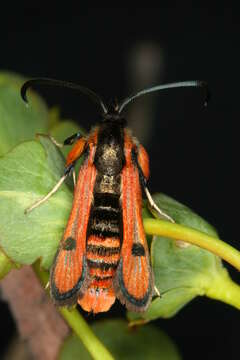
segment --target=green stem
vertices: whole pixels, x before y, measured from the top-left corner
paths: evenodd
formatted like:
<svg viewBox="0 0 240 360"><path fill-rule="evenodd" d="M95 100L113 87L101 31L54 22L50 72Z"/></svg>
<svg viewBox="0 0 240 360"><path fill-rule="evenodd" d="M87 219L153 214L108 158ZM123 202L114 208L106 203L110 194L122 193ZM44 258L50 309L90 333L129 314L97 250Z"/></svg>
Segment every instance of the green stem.
<svg viewBox="0 0 240 360"><path fill-rule="evenodd" d="M93 358L93 359L100 360L104 359L109 360L114 360L113 356L110 353L99 340L94 333L80 314L77 309L70 311L63 307L58 309L59 311L68 324L73 330L80 339Z"/></svg>
<svg viewBox="0 0 240 360"><path fill-rule="evenodd" d="M215 277L211 282L211 286L208 287L205 292L205 295L216 300L219 300L224 302L237 308L238 309L240 309L240 286L235 283L232 280L225 269L223 269L225 273L221 275L223 276Z"/></svg>
<svg viewBox="0 0 240 360"><path fill-rule="evenodd" d="M144 219L144 227L147 234L163 236L169 238L177 240L181 240L185 242L193 244L205 249L213 253L229 263L237 269L240 270L240 252L228 244L217 238L206 234L192 228L185 227L185 226L157 219Z"/></svg>
<svg viewBox="0 0 240 360"><path fill-rule="evenodd" d="M94 333L87 323L76 308L70 311L66 308L62 307L63 308L57 308L69 326L76 334L82 342L86 348L95 360L114 360L113 356L110 353L105 347L99 340ZM35 272L43 286L46 286L49 277L47 272L41 270L38 262L32 266Z"/></svg>

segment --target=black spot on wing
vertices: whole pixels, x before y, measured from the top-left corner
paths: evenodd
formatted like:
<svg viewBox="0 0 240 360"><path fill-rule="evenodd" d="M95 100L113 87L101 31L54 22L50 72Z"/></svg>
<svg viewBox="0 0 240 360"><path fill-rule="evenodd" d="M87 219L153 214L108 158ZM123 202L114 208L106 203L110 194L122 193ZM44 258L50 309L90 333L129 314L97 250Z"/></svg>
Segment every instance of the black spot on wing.
<svg viewBox="0 0 240 360"><path fill-rule="evenodd" d="M145 250L142 244L138 243L134 243L132 247L132 255L135 256L145 256Z"/></svg>
<svg viewBox="0 0 240 360"><path fill-rule="evenodd" d="M72 237L68 237L63 243L63 247L62 247L64 250L71 251L76 249L76 240L73 238Z"/></svg>

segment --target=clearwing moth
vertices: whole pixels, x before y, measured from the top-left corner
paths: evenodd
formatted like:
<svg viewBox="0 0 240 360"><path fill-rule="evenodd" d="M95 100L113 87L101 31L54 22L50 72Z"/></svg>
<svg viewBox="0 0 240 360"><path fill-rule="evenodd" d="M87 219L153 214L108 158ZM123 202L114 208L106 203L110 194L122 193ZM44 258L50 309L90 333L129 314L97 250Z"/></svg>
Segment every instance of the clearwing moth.
<svg viewBox="0 0 240 360"><path fill-rule="evenodd" d="M74 145L67 157L65 171L61 179L47 195L35 203L24 212L27 213L46 201L55 193L67 177L74 172L74 167L78 159L83 156L83 161L74 188L74 197L70 216L51 269L50 276L50 291L52 299L57 306L70 306L78 303L85 311L96 313L108 311L117 298L124 304L128 310L136 312L144 312L148 308L155 290L153 273L150 262L149 252L142 221L142 191L145 192L150 208L160 217L170 221L174 221L169 216L159 209L153 200L147 188L147 181L149 177L149 159L146 151L131 134L126 125L126 121L122 114L123 109L135 99L146 94L164 89L180 87L202 87L207 90L206 82L199 81L189 81L156 86L141 91L127 98L117 105L107 107L99 95L85 87L76 84L45 78L38 78L27 81L22 87L21 92L23 100L27 102L26 92L29 87L36 84L63 86L77 90L89 97L101 108L101 120L99 125L92 129L88 136L84 137L79 133L72 135L64 141L64 145Z"/></svg>

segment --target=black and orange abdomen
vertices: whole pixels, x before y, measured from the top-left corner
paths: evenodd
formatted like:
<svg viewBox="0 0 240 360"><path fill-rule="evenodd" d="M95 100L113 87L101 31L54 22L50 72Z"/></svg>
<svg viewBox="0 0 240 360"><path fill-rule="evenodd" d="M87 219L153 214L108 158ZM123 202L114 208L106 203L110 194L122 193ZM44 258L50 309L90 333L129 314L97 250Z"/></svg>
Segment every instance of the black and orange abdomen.
<svg viewBox="0 0 240 360"><path fill-rule="evenodd" d="M95 200L90 218L87 242L87 250L86 254L87 258L87 263L89 275L91 280L88 288L84 296L78 301L84 310L91 311L95 313L100 312L107 311L115 301L115 295L113 287L113 281L119 261L121 248L120 233L120 223L119 219L121 215L118 200L118 196L108 193L97 193L95 196Z"/></svg>
<svg viewBox="0 0 240 360"><path fill-rule="evenodd" d="M90 279L88 288L83 296L77 301L85 311L96 313L106 311L110 308L115 301L116 296L113 287L113 282L119 262L121 249L122 237L122 211L120 202L121 188L121 173L124 162L121 128L102 127L98 137L98 144L95 157L95 164L97 171L97 175L93 195L93 202L89 219L87 235L86 257L87 261L88 273Z"/></svg>

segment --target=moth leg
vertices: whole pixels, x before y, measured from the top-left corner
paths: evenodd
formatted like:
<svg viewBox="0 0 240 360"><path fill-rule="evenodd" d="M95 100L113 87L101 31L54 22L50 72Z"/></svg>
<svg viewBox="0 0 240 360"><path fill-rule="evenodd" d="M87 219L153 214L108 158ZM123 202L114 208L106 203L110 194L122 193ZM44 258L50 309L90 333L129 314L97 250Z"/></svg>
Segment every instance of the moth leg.
<svg viewBox="0 0 240 360"><path fill-rule="evenodd" d="M75 142L81 138L82 138L82 136L80 132L78 132L65 139L63 143L59 143L54 137L49 134L43 134L39 133L38 132L37 137L40 136L48 137L52 142L55 146L61 148L66 145L71 145Z"/></svg>
<svg viewBox="0 0 240 360"><path fill-rule="evenodd" d="M146 185L147 183L147 179L149 176L148 156L144 148L140 145L138 151L138 153L135 151L132 152L132 159L138 169L140 182L145 193L148 201L148 205L149 209L153 215L165 220L169 221L174 223L175 221L168 215L160 209L159 208L154 201Z"/></svg>
<svg viewBox="0 0 240 360"><path fill-rule="evenodd" d="M63 144L58 142L54 137L49 134L47 134L37 133L36 136L37 138L41 137L45 137L49 139L56 147L61 148L65 145Z"/></svg>
<svg viewBox="0 0 240 360"><path fill-rule="evenodd" d="M53 194L57 192L57 191L70 173L74 170L74 166L76 161L83 153L86 149L87 140L86 139L82 137L80 133L77 133L66 139L65 141L70 144L74 141L78 140L68 155L66 161L65 169L64 174L57 183L48 194L44 197L35 202L33 205L26 209L25 209L24 213L26 214L30 212L37 207L48 200ZM77 176L73 175L74 183L74 187L76 184L76 177Z"/></svg>
<svg viewBox="0 0 240 360"><path fill-rule="evenodd" d="M154 289L155 293L156 296L161 297L160 293L156 286L157 285L154 285Z"/></svg>
<svg viewBox="0 0 240 360"><path fill-rule="evenodd" d="M57 141L53 136L49 135L48 136L49 138L56 147L61 148L65 145L64 144L57 142Z"/></svg>
<svg viewBox="0 0 240 360"><path fill-rule="evenodd" d="M76 173L74 168L72 172L73 180L74 188L76 185Z"/></svg>
<svg viewBox="0 0 240 360"><path fill-rule="evenodd" d="M76 133L65 139L63 145L71 145L78 140L82 138L82 136L80 132L79 132L77 133Z"/></svg>
<svg viewBox="0 0 240 360"><path fill-rule="evenodd" d="M157 215L159 218L175 223L175 222L170 216L165 213L160 209L158 207L155 203L150 194L147 188L145 187L144 189L147 197L148 199L149 210L154 214L152 215ZM176 246L183 249L188 247L192 244L183 241L181 240L175 240L175 242ZM158 291L156 287L155 292L156 290Z"/></svg>
<svg viewBox="0 0 240 360"><path fill-rule="evenodd" d="M49 136L50 140L58 147L61 148L66 145L71 145L78 140L82 138L82 136L80 132L78 132L65 139L63 143L58 143L50 134ZM72 172L74 187L76 186L76 173L74 168Z"/></svg>
<svg viewBox="0 0 240 360"><path fill-rule="evenodd" d="M66 166L70 166L70 165L75 163L83 154L87 147L87 143L88 143L86 138L82 137L80 133L76 133L78 134L73 135L69 138L68 138L64 141L64 145L67 144L72 144L75 140L76 142L75 144L68 154L66 161Z"/></svg>
<svg viewBox="0 0 240 360"><path fill-rule="evenodd" d="M48 135L50 139L56 146L61 148L62 147L66 145L71 145L75 143L75 142L81 138L82 138L82 136L80 132L79 132L77 133L76 133L65 139L63 143L61 143L57 142L55 138L50 135Z"/></svg>
<svg viewBox="0 0 240 360"><path fill-rule="evenodd" d="M67 177L71 172L73 168L73 164L71 164L71 166L66 167L64 174L57 183L47 195L42 198L38 200L29 207L30 208L25 209L24 213L27 214L48 200L53 194L57 192L57 191L60 187Z"/></svg>
<svg viewBox="0 0 240 360"><path fill-rule="evenodd" d="M148 200L148 205L149 209L153 214L162 219L169 221L173 223L175 223L175 221L168 215L159 208L154 201L147 187L145 185L144 189L146 196Z"/></svg>

